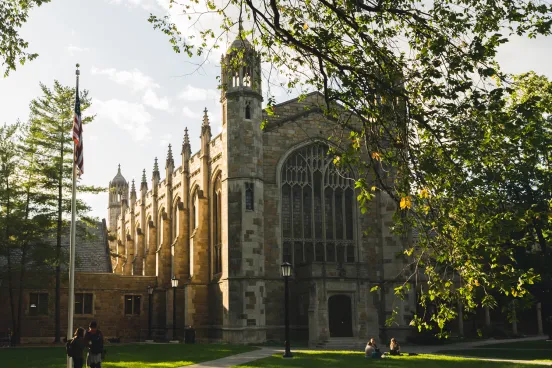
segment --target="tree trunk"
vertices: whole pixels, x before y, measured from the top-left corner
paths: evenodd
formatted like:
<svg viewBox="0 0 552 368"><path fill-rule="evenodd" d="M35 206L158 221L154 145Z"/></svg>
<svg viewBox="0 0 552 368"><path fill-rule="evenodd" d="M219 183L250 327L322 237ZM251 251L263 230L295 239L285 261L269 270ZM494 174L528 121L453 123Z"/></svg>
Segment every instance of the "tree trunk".
<svg viewBox="0 0 552 368"><path fill-rule="evenodd" d="M28 250L29 243L29 239L25 239L22 245L21 264L20 270L19 287L18 309L17 316L17 324L16 331L18 331L16 338L16 344L19 344L20 342L22 326L23 304L23 293L25 284L26 264L26 258ZM25 215L25 222L29 221L30 211L30 188L29 184L31 179L29 174L27 186L26 196Z"/></svg>
<svg viewBox="0 0 552 368"><path fill-rule="evenodd" d="M15 343L19 345L21 338L21 330L23 310L23 296L24 286L25 270L25 266L27 251L27 246L23 246L22 250L21 263L20 275L19 280L19 294L18 299L17 318L17 322L15 330L18 333L14 336L15 338Z"/></svg>
<svg viewBox="0 0 552 368"><path fill-rule="evenodd" d="M11 315L12 319L12 330L16 337L20 334L16 329L16 316L14 295L13 274L13 269L11 261L11 251L9 241L10 234L9 227L9 217L11 209L9 178L6 178L6 191L7 195L6 202L6 221L5 236L7 259L7 263L8 273L7 273Z"/></svg>
<svg viewBox="0 0 552 368"><path fill-rule="evenodd" d="M61 341L60 308L61 277L61 269L60 265L61 261L61 251L62 229L62 195L63 173L63 166L64 148L62 143L60 151L60 162L58 188L58 213L56 247L56 258L57 262L56 267L56 279L55 302L55 341L56 343Z"/></svg>

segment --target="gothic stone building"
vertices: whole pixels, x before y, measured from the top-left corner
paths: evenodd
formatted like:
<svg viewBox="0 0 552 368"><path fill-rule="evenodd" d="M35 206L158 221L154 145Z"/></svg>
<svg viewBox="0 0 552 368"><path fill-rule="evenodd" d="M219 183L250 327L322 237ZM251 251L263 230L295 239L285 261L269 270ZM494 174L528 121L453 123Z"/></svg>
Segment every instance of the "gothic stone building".
<svg viewBox="0 0 552 368"><path fill-rule="evenodd" d="M404 240L389 233L395 204L378 194L365 214L359 213L352 175L338 171L328 153L328 139L337 125L326 119L320 110L321 96L314 92L301 101L295 99L277 105L273 116L264 116L260 83L255 83L260 73L260 65L249 42L236 40L222 62L222 81L226 86L221 96L222 122L210 122L206 110L203 118L199 151L193 155L186 129L178 168L169 145L163 181L156 158L150 182L144 170L139 188L125 180L120 169L110 184L107 225L109 242L97 245L103 268L80 268L76 280L77 304L76 326L96 318L106 335L129 340L144 340L147 335L150 297L146 287L154 287L151 303L155 339L172 339L173 295L171 278L178 278L176 309L177 338L182 338L184 326L194 326L198 340L252 343L283 339L284 318L284 284L280 272L281 262L288 261L294 265L290 286L291 326L293 337L315 345L335 337L350 337L365 341L370 337L384 337L384 323L395 307L399 312L391 334L399 337L409 331L407 325L415 308L415 295L410 295L404 300L394 299L392 285L374 293L369 290L376 284L394 279L405 265L395 257L404 249ZM46 331L24 330L23 336L52 335L53 293L43 314L49 315L49 319L33 316ZM237 49L244 53L249 63L239 68L228 68ZM44 287L24 297L37 299L51 289ZM211 123L222 125L222 133L212 138ZM264 130L259 127L265 117L268 121ZM62 306L68 302L64 288Z"/></svg>
<svg viewBox="0 0 552 368"><path fill-rule="evenodd" d="M353 179L336 169L327 153L329 144L326 140L336 123L325 119L317 105L323 102L318 93L311 94L303 101L293 100L277 105L264 130L259 127L264 118L260 85L253 82L261 69L248 42L236 40L230 50L240 49L254 61L232 73L223 68L222 80L226 87L222 94L222 133L214 138L211 134L211 125L206 110L203 119L199 152L192 154L186 129L181 152L181 166L176 167L170 145L165 165L165 177L162 181L156 158L151 182L147 181L145 169L139 189L125 180L119 171L110 184L109 229L117 237L111 244L114 274L156 277L156 293L164 295L166 325L170 330L172 297L171 277L179 278L178 297L185 306L179 313L179 320L195 327L198 337L234 342L258 342L281 338L283 321L283 285L279 265L286 260L293 264L294 270L291 286L292 326L297 337L316 343L335 337L356 337L363 339L380 334L380 328L395 306L399 308L398 327L407 330L406 324L414 309L414 296L404 301L394 300L393 292L369 293L375 283L392 279L401 272L404 263L395 261L395 255L403 250L403 241L389 233L395 205L385 198L377 196L368 214L361 215L357 205ZM222 64L227 66L234 53L229 51Z"/></svg>

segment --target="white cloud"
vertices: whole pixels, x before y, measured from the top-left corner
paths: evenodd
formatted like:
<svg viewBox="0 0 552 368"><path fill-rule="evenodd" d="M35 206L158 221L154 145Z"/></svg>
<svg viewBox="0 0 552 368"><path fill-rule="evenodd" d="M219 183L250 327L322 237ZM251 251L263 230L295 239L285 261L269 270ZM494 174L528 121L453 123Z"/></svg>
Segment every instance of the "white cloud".
<svg viewBox="0 0 552 368"><path fill-rule="evenodd" d="M113 68L104 69L100 69L93 67L91 71L92 74L101 75L107 75L109 79L121 85L128 86L135 92L143 91L147 89L159 88L159 86L151 77L144 74L136 68L130 71L123 70L119 71Z"/></svg>
<svg viewBox="0 0 552 368"><path fill-rule="evenodd" d="M112 0L109 2L116 4L123 4L129 7L140 7L148 11L157 10L159 7L164 10L168 10L168 1L160 0Z"/></svg>
<svg viewBox="0 0 552 368"><path fill-rule="evenodd" d="M67 46L66 48L70 56L74 56L76 53L83 52L87 52L90 50L87 48L83 48L70 44L72 45Z"/></svg>
<svg viewBox="0 0 552 368"><path fill-rule="evenodd" d="M190 108L186 106L182 108L182 113L184 117L191 119L198 119L202 116L201 115L199 112L195 112L190 109Z"/></svg>
<svg viewBox="0 0 552 368"><path fill-rule="evenodd" d="M143 97L143 103L156 109L166 111L170 111L169 99L166 97L161 97L163 98L158 97L156 93L151 89L147 89Z"/></svg>
<svg viewBox="0 0 552 368"><path fill-rule="evenodd" d="M220 100L220 91L215 89L211 89L197 88L190 85L187 85L183 91L178 95L178 98L183 99L189 101L193 101Z"/></svg>
<svg viewBox="0 0 552 368"><path fill-rule="evenodd" d="M93 107L94 111L97 115L97 119L101 121L105 119L111 120L116 125L130 134L135 141L141 141L147 139L150 133L149 123L151 122L152 116L147 112L142 104L138 104L116 99L110 99L112 100L105 101L95 100Z"/></svg>
<svg viewBox="0 0 552 368"><path fill-rule="evenodd" d="M161 136L159 141L160 145L161 146L166 147L164 146L168 146L168 145L172 136L171 134L165 134Z"/></svg>

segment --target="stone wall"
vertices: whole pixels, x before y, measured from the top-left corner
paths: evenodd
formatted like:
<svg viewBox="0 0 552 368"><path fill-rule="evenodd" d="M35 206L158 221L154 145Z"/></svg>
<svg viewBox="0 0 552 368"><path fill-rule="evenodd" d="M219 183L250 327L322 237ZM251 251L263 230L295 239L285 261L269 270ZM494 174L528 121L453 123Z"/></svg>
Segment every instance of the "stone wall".
<svg viewBox="0 0 552 368"><path fill-rule="evenodd" d="M88 327L90 320L96 320L100 328L107 338L120 337L123 342L144 340L147 334L148 322L148 299L147 286L156 284L156 277L130 276L123 276L106 273L76 273L75 284L75 293L88 293L93 295L93 305L92 314L75 314L74 327ZM53 279L49 280L43 278L38 283L35 279L33 287L24 290L23 297L22 342L49 343L54 341L55 323L54 315L55 309L55 283ZM30 293L48 293L48 315L33 316L29 315L30 301L29 302ZM11 325L10 313L7 288L3 286L0 290L0 299L4 301L0 305L0 331L6 331ZM68 297L67 282L62 284L61 295L61 326L62 336L66 336L67 326L67 307ZM125 295L139 295L141 299L139 315L125 315L124 302ZM165 304L161 297L157 294L154 295L153 305ZM154 329L164 325L156 324Z"/></svg>

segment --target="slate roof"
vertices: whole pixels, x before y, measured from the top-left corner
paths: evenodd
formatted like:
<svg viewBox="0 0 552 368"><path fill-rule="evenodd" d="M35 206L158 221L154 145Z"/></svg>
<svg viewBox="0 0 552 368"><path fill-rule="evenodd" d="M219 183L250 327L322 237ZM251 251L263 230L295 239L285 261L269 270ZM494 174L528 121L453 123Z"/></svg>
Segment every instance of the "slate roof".
<svg viewBox="0 0 552 368"><path fill-rule="evenodd" d="M96 228L87 228L90 235L85 240L77 236L76 243L76 272L112 273L112 271L107 236L107 230L105 220L96 223ZM62 240L62 249L63 257L69 257L69 228L65 228L63 233ZM19 263L20 259L20 253L16 251L12 251L12 258L14 263ZM0 269L6 265L6 258L0 255ZM49 241L55 245L55 237ZM66 268L63 264L62 269L66 272ZM79 225L84 226L84 224Z"/></svg>

